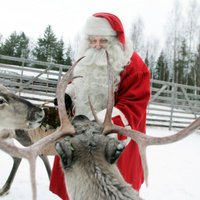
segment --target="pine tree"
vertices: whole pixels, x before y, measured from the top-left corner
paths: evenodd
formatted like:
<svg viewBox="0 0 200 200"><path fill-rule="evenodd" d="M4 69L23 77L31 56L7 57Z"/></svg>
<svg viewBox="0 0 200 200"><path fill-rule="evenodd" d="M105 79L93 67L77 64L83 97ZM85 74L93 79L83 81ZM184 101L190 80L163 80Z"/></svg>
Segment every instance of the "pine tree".
<svg viewBox="0 0 200 200"><path fill-rule="evenodd" d="M156 66L155 59L153 52L149 50L147 50L146 54L146 58L145 56L144 61L147 66L148 67L151 74L151 78L153 78L154 79L156 75L156 71L155 70ZM151 53L149 56L149 52L151 52Z"/></svg>
<svg viewBox="0 0 200 200"><path fill-rule="evenodd" d="M194 60L194 64L189 75L189 84L195 86L200 87L200 45L199 43L197 50L197 52L194 57L195 57Z"/></svg>
<svg viewBox="0 0 200 200"><path fill-rule="evenodd" d="M29 47L29 40L26 36L24 32L18 34L15 32L13 32L6 40L4 43L2 43L0 50L0 54L10 56L17 57L21 57L28 58L30 50ZM2 61L0 62L14 64L19 64L19 62L11 61Z"/></svg>
<svg viewBox="0 0 200 200"><path fill-rule="evenodd" d="M37 44L32 53L36 58L36 59L41 61L52 62L60 64L64 64L64 43L62 39L58 41L58 40L53 31L50 25L45 29L43 37L38 39ZM34 66L37 67L41 67L42 69L42 66ZM57 68L56 70L58 70Z"/></svg>
<svg viewBox="0 0 200 200"><path fill-rule="evenodd" d="M188 56L189 56L187 48L186 40L184 39L183 39L180 49L178 53L178 58L176 62L176 71L175 69L176 73L175 75L176 77L176 82L182 84L186 84L188 78L187 77L190 70L189 67L189 61Z"/></svg>
<svg viewBox="0 0 200 200"><path fill-rule="evenodd" d="M72 64L72 48L70 44L67 49L66 56L65 64L71 66Z"/></svg>
<svg viewBox="0 0 200 200"><path fill-rule="evenodd" d="M65 64L64 55L64 43L62 39L58 41L55 48L55 55L52 55L53 58L56 63L61 64Z"/></svg>
<svg viewBox="0 0 200 200"><path fill-rule="evenodd" d="M33 55L38 59L36 60L45 61L54 61L53 59L53 55L54 55L57 43L57 39L50 25L45 29L45 30L43 38L39 38L37 44L37 45L33 51Z"/></svg>
<svg viewBox="0 0 200 200"><path fill-rule="evenodd" d="M0 51L1 53L2 43L3 45L2 39L3 37L1 33L0 35Z"/></svg>
<svg viewBox="0 0 200 200"><path fill-rule="evenodd" d="M163 52L162 51L157 61L156 70L156 74L155 72L156 76L157 74L156 79L165 81L169 81L169 71L168 67L167 62L166 60Z"/></svg>
<svg viewBox="0 0 200 200"><path fill-rule="evenodd" d="M149 60L148 56L148 52L147 50L145 60L144 61L147 66L149 66Z"/></svg>

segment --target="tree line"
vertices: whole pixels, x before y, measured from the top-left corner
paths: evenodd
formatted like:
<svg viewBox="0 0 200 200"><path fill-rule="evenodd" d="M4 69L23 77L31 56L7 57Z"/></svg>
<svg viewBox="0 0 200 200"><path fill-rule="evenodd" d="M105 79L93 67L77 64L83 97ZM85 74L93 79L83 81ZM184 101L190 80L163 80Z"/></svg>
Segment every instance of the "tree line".
<svg viewBox="0 0 200 200"><path fill-rule="evenodd" d="M182 6L181 1L176 0L170 13L169 12L168 20L165 25L164 34L165 38L164 43L161 47L158 39L151 36L147 38L143 33L144 27L143 21L140 18L136 19L132 26L131 35L134 47L143 57L151 72L152 78L155 79L200 87L200 7L199 3L195 0L190 0L188 5L186 5L185 10Z"/></svg>
<svg viewBox="0 0 200 200"><path fill-rule="evenodd" d="M49 62L53 62L59 64L67 65L71 65L72 63L72 48L70 44L69 44L67 48L65 48L63 39L58 39L54 33L51 26L49 24L44 31L44 35L40 38L38 38L36 45L33 46L35 47L31 47L30 43L30 39L26 35L24 32L18 33L15 31L3 42L2 40L0 43L0 54L9 56L35 59L40 61ZM1 63L18 64L18 62L14 61L12 61L0 60ZM31 67L42 68L42 66L41 66L35 65Z"/></svg>
<svg viewBox="0 0 200 200"><path fill-rule="evenodd" d="M164 44L160 44L160 40L153 36L148 36L145 32L145 26L143 20L139 17L133 20L130 30L129 35L133 44L134 50L138 52L144 60L151 72L152 78L155 79L200 87L200 4L195 0L191 0L184 11L181 5L181 1L176 0L174 4L165 26ZM37 60L57 63L59 64L70 65L74 59L74 53L77 49L69 43L66 48L63 40L57 38L53 31L52 27L49 24L46 28L42 37L37 39L37 43L31 47L29 39L24 32L20 33L13 32L4 42L0 36L0 54L18 57L38 59ZM18 64L11 60L12 64ZM4 61L0 60L0 62L8 62L8 61ZM42 67L40 66L32 66L35 67Z"/></svg>

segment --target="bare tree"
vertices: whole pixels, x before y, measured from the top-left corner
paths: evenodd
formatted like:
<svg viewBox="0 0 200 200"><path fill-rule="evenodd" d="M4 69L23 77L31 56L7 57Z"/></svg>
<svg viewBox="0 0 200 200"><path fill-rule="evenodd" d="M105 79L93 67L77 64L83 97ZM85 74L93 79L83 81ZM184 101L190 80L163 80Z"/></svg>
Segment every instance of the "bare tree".
<svg viewBox="0 0 200 200"><path fill-rule="evenodd" d="M169 15L168 19L168 23L166 29L167 37L166 42L165 53L171 62L171 66L172 70L171 69L172 77L172 81L175 82L176 82L178 72L176 66L176 62L178 58L178 52L180 48L182 36L181 37L182 29L182 25L181 21L182 15L182 9L179 1L177 0L176 0L174 4L174 7Z"/></svg>
<svg viewBox="0 0 200 200"><path fill-rule="evenodd" d="M145 45L146 54L146 58L144 58L148 60L148 63L146 63L151 73L151 76L152 78L155 77L154 70L155 72L156 65L156 61L158 57L159 43L158 39L152 36L152 37L148 39Z"/></svg>
<svg viewBox="0 0 200 200"><path fill-rule="evenodd" d="M199 31L198 27L200 18L200 6L197 2L196 0L193 0L189 1L189 4L187 8L187 19L185 23L186 23L186 36L188 40L189 51L192 52L192 51L196 51L196 45L198 42L198 37Z"/></svg>
<svg viewBox="0 0 200 200"><path fill-rule="evenodd" d="M130 37L131 40L133 45L133 49L139 53L141 55L145 55L145 52L141 51L143 50L144 42L144 24L142 18L138 17L139 18L136 18L133 22L131 26Z"/></svg>
<svg viewBox="0 0 200 200"><path fill-rule="evenodd" d="M188 43L188 56L189 64L187 74L186 72L187 77L186 84L188 84L188 75L190 72L194 63L194 56L193 52L195 52L197 47L198 41L199 28L198 25L200 18L200 8L196 0L193 0L189 2L189 6L186 8L188 8L186 24L186 36ZM198 82L196 73L193 73L194 79L194 86L198 86L197 85Z"/></svg>

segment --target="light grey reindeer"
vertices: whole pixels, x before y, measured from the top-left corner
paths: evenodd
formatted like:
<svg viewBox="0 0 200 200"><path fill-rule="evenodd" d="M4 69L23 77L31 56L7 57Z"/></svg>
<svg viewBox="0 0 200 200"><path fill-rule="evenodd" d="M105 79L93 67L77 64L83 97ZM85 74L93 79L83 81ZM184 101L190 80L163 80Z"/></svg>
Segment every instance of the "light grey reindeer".
<svg viewBox="0 0 200 200"><path fill-rule="evenodd" d="M107 110L104 122L103 124L99 124L93 109L91 105L96 121L90 121L84 116L76 116L71 124L66 113L64 101L64 93L68 83L73 79L73 69L78 61L77 61L60 80L57 87L57 94L60 123L60 127L53 133L41 139L32 145L23 149L7 143L0 137L0 149L19 157L24 157L29 161L31 170L30 169L32 187L33 191L32 196L33 200L37 200L37 192L35 176L35 164L37 156L43 153L56 155L55 149L60 156L66 180L66 186L71 200L134 200L140 199L137 192L124 181L116 166L115 162L124 148L123 143L109 137L106 135L113 133L117 133L125 135L137 142L141 156L146 182L147 182L148 173L146 159L146 147L149 145L158 145L171 143L182 139L190 134L200 126L200 118L196 119L194 122L184 129L173 135L159 138L145 135L133 130L129 130L119 126L112 124L111 115L114 102L113 79L109 63L108 62L109 86ZM55 143L55 147L51 145Z"/></svg>
<svg viewBox="0 0 200 200"><path fill-rule="evenodd" d="M34 143L33 142L27 132L31 132L40 125L44 117L44 110L23 99L14 94L0 83L0 137L7 139L15 138L18 141L24 146L28 146ZM8 193L22 159L18 157L12 156L13 160L13 165L10 173L5 183L0 190L0 197ZM50 165L48 160L46 156L40 155L40 156L44 163L48 173L50 178L51 170Z"/></svg>
<svg viewBox="0 0 200 200"><path fill-rule="evenodd" d="M40 108L25 100L19 97L10 91L4 86L0 83L0 120L1 118L0 125L0 130L5 129L15 129L19 128L17 129L35 128L39 126L44 116L44 111Z"/></svg>

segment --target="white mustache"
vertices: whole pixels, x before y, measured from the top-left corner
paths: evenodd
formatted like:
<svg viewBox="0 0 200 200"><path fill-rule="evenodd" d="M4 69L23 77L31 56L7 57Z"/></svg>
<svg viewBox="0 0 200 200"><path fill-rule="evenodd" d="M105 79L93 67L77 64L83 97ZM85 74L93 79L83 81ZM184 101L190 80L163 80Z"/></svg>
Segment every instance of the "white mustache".
<svg viewBox="0 0 200 200"><path fill-rule="evenodd" d="M81 62L82 65L92 65L105 66L107 65L107 61L105 49L91 49L93 48L89 49L85 52L85 57Z"/></svg>

